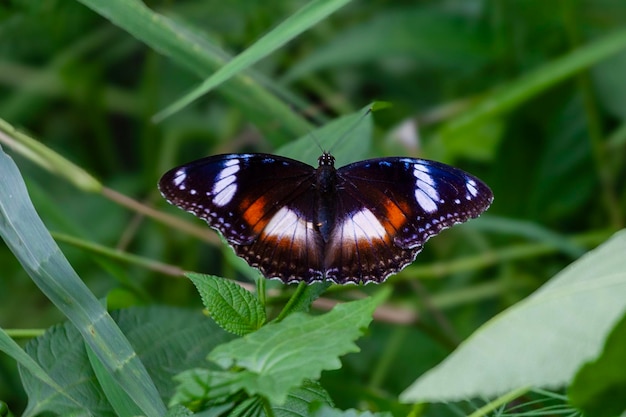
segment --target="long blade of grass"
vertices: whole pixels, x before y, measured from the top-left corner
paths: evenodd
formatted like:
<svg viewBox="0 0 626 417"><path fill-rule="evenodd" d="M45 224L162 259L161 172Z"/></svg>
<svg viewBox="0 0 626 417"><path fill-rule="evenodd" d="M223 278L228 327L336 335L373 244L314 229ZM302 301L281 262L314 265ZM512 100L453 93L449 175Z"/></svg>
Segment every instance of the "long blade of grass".
<svg viewBox="0 0 626 417"><path fill-rule="evenodd" d="M33 281L42 291L66 316L76 327L106 369L135 402L146 416L162 416L165 412L165 407L148 373L125 337L110 316L82 281L65 258L38 216L30 200L23 180L13 160L0 149L0 230L0 234Z"/></svg>
<svg viewBox="0 0 626 417"><path fill-rule="evenodd" d="M521 77L512 83L497 90L485 97L471 110L464 113L444 126L439 133L443 141L451 141L463 136L467 130L490 119L510 111L550 87L564 80L626 48L626 30L621 30L579 48L570 53L552 61Z"/></svg>
<svg viewBox="0 0 626 417"><path fill-rule="evenodd" d="M117 0L78 0L83 4L106 18L158 52L170 58L176 63L205 78L225 65L228 60L228 54L213 43L203 33L181 21L175 21L148 8L141 1ZM304 134L312 128L304 119L252 77L237 76L221 87L220 92L231 101L249 117L251 122L263 129L274 146L278 146L286 142L288 138Z"/></svg>
<svg viewBox="0 0 626 417"><path fill-rule="evenodd" d="M217 86L265 57L349 2L351 0L313 0L288 18L251 46L222 67L199 86L183 97L154 116L154 121L159 121L179 111Z"/></svg>

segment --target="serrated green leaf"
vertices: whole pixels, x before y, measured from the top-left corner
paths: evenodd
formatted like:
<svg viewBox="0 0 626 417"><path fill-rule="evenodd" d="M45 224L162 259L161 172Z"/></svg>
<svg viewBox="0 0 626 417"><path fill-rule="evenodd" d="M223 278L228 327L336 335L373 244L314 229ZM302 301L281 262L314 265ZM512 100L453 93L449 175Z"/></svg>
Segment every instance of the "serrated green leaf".
<svg viewBox="0 0 626 417"><path fill-rule="evenodd" d="M620 322L616 325L607 339L602 355L594 361L586 364L579 370L574 381L568 389L568 394L571 404L583 411L585 415L597 417L606 417L617 416L626 411L626 373L624 369L626 362L626 315Z"/></svg>
<svg viewBox="0 0 626 417"><path fill-rule="evenodd" d="M199 402L206 403L218 403L226 401L228 397L236 392L239 388L233 388L233 381L243 376L237 373L197 368L184 371L174 377L177 384L176 390L170 401L170 405L181 404L191 404Z"/></svg>
<svg viewBox="0 0 626 417"><path fill-rule="evenodd" d="M383 290L373 297L338 305L330 312L320 316L313 317L300 313L291 315L279 323L266 325L259 330L244 337L217 347L209 354L209 358L225 370L233 366L244 369L242 378L234 382L236 388L244 389L249 395L259 394L265 396L274 404L282 404L286 399L287 394L292 388L300 385L304 379L317 379L323 370L337 369L341 366L339 356L359 350L354 342L371 321L373 311L389 291Z"/></svg>
<svg viewBox="0 0 626 417"><path fill-rule="evenodd" d="M220 277L193 273L185 274L193 282L202 298L203 303L217 324L225 330L234 334L242 336L257 330L265 323L266 315L264 307L253 294L232 281Z"/></svg>
<svg viewBox="0 0 626 417"><path fill-rule="evenodd" d="M400 396L402 402L453 401L477 397L493 397L524 386L543 387L559 387L568 383L582 364L598 355L610 330L626 309L626 231L621 231L613 236L609 241L585 255L556 276L531 296L489 321L478 330L441 364L421 377Z"/></svg>
<svg viewBox="0 0 626 417"><path fill-rule="evenodd" d="M334 405L327 391L317 382L306 379L302 385L291 390L288 394L287 399L283 405L272 405L272 409L274 413L275 417L294 417L307 416L312 405L313 404L325 405L331 407Z"/></svg>

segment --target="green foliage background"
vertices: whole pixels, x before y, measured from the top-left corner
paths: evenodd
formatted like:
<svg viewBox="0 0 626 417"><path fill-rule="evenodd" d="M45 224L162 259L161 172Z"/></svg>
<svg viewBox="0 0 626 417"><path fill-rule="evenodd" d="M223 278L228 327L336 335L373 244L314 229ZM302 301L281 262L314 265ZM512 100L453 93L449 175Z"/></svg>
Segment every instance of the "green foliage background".
<svg viewBox="0 0 626 417"><path fill-rule="evenodd" d="M626 3L621 0L503 1L472 0L428 1L352 1L274 51L262 46L260 60L177 113L154 125L151 117L172 104L305 5L305 1L146 1L147 10L137 1L14 0L0 3L0 118L86 171L72 171L64 161L49 170L8 142L0 142L21 169L35 207L75 269L97 298L107 298L109 308L161 305L202 307L191 281L179 279L184 269L244 280L248 274L207 227L165 203L155 187L160 175L173 166L208 154L248 151L274 152L298 138L303 159L319 152L310 132L337 117L357 112L373 100L391 101L392 107L374 114L373 136L346 142L341 155L403 155L442 160L476 174L493 188L496 201L483 218L453 229L430 241L416 262L383 285L394 287L386 321L376 320L360 344L362 352L344 357L342 370L323 374L322 383L340 409L368 405L373 409L405 411L396 398L421 374L437 364L482 324L501 311L523 299L567 265L624 226L626 168ZM25 331L24 341L64 318L33 284L11 252L0 243L0 328ZM15 411L24 409L26 400L13 358L0 354L0 398ZM348 299L377 291L375 285L362 288L332 288L324 296ZM290 290L270 281L269 307L281 306ZM417 129L419 138L399 140L398 126ZM130 206L123 195L138 201Z"/></svg>

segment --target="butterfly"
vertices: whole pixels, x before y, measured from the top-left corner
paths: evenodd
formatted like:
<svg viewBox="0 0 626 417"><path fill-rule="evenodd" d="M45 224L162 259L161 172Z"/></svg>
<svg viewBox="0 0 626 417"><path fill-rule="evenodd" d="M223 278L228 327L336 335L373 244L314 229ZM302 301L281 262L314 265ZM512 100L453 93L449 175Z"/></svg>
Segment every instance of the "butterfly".
<svg viewBox="0 0 626 417"><path fill-rule="evenodd" d="M380 282L413 262L427 240L444 229L478 216L490 206L494 196L489 187L477 178L459 169L431 160L397 157L364 160L335 169L335 157L324 151L319 158L317 168L293 159L267 154L228 154L206 157L175 168L164 174L159 182L159 189L168 202L197 216L221 233L237 254L268 278L277 278L286 283L330 280L338 284Z"/></svg>

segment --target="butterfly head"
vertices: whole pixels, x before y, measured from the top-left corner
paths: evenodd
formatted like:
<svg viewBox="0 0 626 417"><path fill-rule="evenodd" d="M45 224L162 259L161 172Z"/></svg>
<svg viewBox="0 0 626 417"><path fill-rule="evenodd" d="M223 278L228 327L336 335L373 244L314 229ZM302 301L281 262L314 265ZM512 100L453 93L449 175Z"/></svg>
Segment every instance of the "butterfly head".
<svg viewBox="0 0 626 417"><path fill-rule="evenodd" d="M327 166L334 167L335 159L329 152L324 151L320 157L318 159L318 163L320 167L325 166Z"/></svg>

